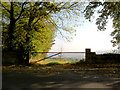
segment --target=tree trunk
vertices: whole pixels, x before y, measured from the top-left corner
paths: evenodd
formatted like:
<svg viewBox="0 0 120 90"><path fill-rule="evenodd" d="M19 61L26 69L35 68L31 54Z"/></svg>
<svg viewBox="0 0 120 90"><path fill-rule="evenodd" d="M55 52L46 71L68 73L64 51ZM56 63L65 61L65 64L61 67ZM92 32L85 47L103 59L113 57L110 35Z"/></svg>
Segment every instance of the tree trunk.
<svg viewBox="0 0 120 90"><path fill-rule="evenodd" d="M28 51L26 56L25 65L29 65L29 51Z"/></svg>
<svg viewBox="0 0 120 90"><path fill-rule="evenodd" d="M28 45L26 51L25 52L26 56L24 57L26 57L25 61L25 65L29 65L30 53L31 49L30 44L30 36L29 38L30 34L30 30L32 30L31 25L31 24L35 17L31 15L33 14L31 13L30 12L30 17L27 27L26 25L27 29L27 33L26 44Z"/></svg>
<svg viewBox="0 0 120 90"><path fill-rule="evenodd" d="M8 31L9 38L8 39L8 48L9 50L13 50L13 43L12 45L14 37L13 34L15 26L14 12L13 4L15 3L11 2L11 6L10 15L10 23Z"/></svg>

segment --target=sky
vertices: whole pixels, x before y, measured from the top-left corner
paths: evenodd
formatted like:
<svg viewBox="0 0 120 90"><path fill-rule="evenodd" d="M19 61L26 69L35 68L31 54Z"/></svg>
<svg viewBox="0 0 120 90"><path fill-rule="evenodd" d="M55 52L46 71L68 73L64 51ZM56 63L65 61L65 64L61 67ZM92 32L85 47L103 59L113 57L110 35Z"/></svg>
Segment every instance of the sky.
<svg viewBox="0 0 120 90"><path fill-rule="evenodd" d="M97 31L98 29L96 23L95 25L96 19L99 15L95 12L94 16L95 16L93 20L92 18L92 22L87 21L81 12L80 14L82 14L81 17L77 18L77 22L71 22L70 25L73 25L77 23L77 24L80 23L78 27L74 27L74 28L76 31L76 36L73 36L73 40L70 41L72 42L67 42L61 37L59 37L59 35L55 38L55 42L53 43L55 43L52 47L50 51L52 52L56 51L57 52L85 52L86 47L87 48L91 48L92 53L93 52L100 53L111 53L115 50L117 50L118 46L114 47L112 45L111 41L113 37L110 35L111 33L114 29L112 27L112 21L113 20L109 19L107 24L106 29L105 31ZM64 20L64 23L68 22L66 21L68 20ZM84 7L80 7L83 9L84 11ZM87 6L87 3L84 5ZM119 52L120 54L120 50L119 48ZM97 9L99 9L98 7ZM68 26L69 28L69 25ZM118 54L118 51L117 52Z"/></svg>
<svg viewBox="0 0 120 90"><path fill-rule="evenodd" d="M66 42L63 38L59 37L56 37L55 40L55 45L53 45L50 51L52 52L53 51L58 51L58 52L60 51L67 52L65 51L70 52L84 52L86 48L91 48L91 51L98 53L109 53L114 51L112 50L114 50L118 47L113 47L111 42L110 41L112 40L112 36L110 36L110 34L114 29L112 27L112 20L109 20L109 21L106 27L106 31L97 31L98 29L97 30L97 25L95 24L95 20L92 21L94 22L89 22L89 21L84 19L84 17L81 18L86 22L83 22L82 25L80 25L74 29L76 29L76 36L74 36L72 41L70 42ZM79 22L81 23L81 21Z"/></svg>

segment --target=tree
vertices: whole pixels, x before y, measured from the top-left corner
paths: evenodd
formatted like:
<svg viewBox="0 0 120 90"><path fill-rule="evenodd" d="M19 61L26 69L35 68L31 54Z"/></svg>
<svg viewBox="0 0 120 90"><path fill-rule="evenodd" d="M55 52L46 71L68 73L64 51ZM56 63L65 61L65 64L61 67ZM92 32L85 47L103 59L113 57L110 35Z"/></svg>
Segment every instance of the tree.
<svg viewBox="0 0 120 90"><path fill-rule="evenodd" d="M111 34L112 37L113 35L113 40L110 41L114 44L112 45L115 46L119 43L120 43L120 36L118 32L120 32L120 9L119 11L120 5L120 1L116 2L102 2L104 3L100 2L90 2L86 7L84 11L84 15L87 20L88 18L90 22L91 21L91 17L94 15L95 11L96 10L99 16L96 20L96 25L98 26L98 30L103 31L106 29L105 27L108 21L109 17L111 18L113 22L113 26L114 30Z"/></svg>
<svg viewBox="0 0 120 90"><path fill-rule="evenodd" d="M9 20L9 24L7 25L8 31L8 35L7 42L8 40L7 45L9 50L12 50L13 48L13 44L12 43L14 39L14 35L13 35L15 27L15 24L19 19L20 18L23 11L23 7L25 3L22 4L22 8L19 15L17 14L19 13L15 13L17 9L13 8L15 7L13 6L17 4L13 2L9 2L11 3L6 3L2 4L3 10L3 17L4 21L6 17L6 21L7 20ZM20 7L19 5L18 7ZM17 19L16 17L17 15ZM7 7L7 5L8 5L8 6ZM18 10L19 10L19 9L18 8ZM6 16L6 15L7 15L8 16ZM5 18L4 19L4 17L5 17ZM9 18L10 19L8 19L8 18Z"/></svg>
<svg viewBox="0 0 120 90"><path fill-rule="evenodd" d="M41 51L45 51L44 50L48 51L53 44L55 33L56 30L52 24L50 26L50 23L46 22L49 18L48 19L49 14L47 17L42 17L41 19L41 23L39 20L34 26L27 22L30 22L30 18L28 17L33 17L28 14L29 15L23 15L21 20L20 18L20 20L16 22L14 29L15 31L11 34L14 36L14 40L13 38L11 45L12 43L12 49L22 50L21 51L23 52L21 52L23 56L23 58L26 58L26 63L28 62L27 59L27 55L29 51L39 51L41 47ZM4 45L3 49L5 48L9 48L9 43L7 43L7 42L9 38L8 35L9 37L9 28L8 30L9 26L9 22L5 22L6 19L8 19L8 15L5 14L5 11L3 15L7 18L4 18L3 23L4 28L3 29L3 45ZM17 5L13 7L15 8L21 3L13 3ZM25 12L22 14L26 14L30 12L28 11L29 12ZM38 18L36 17L35 17L36 19ZM35 22L34 20L33 22ZM51 34L52 32L52 36ZM13 47L14 44L14 48ZM36 44L37 43L39 44ZM43 44L40 44L41 43ZM43 46L45 47L42 47Z"/></svg>
<svg viewBox="0 0 120 90"><path fill-rule="evenodd" d="M70 15L70 11L78 10L77 7L77 5L79 9L79 4L75 2L74 3L62 2L57 3L53 2L3 2L2 4L1 2L3 9L3 45L10 50L16 49L17 50L22 50L23 55L27 58L26 56L33 50L39 50L43 49L43 51L48 51L53 44L53 40L55 33L56 29L61 28L66 31L71 33L72 29L68 29L59 26L53 18L56 13L61 11L68 12ZM25 61L28 62L28 59ZM52 33L53 35L49 34ZM61 19L60 16L59 18ZM5 41L7 40L8 42ZM39 46L38 44L39 42ZM44 46L44 50L43 48ZM44 35L45 34L47 35ZM38 38L39 37L41 38ZM38 39L35 39L36 38ZM47 43L44 43L45 42Z"/></svg>

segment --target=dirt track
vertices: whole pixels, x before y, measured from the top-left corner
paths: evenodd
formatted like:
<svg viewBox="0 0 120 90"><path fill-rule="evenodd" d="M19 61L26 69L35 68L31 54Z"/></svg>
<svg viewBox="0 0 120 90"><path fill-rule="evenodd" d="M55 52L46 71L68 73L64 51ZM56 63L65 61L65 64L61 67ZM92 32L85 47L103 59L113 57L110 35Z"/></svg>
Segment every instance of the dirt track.
<svg viewBox="0 0 120 90"><path fill-rule="evenodd" d="M107 71L105 71L101 74L100 74L96 71L92 70L92 71L87 70L89 71L84 72L84 70L75 70L77 71L68 70L64 72L59 71L55 71L51 73L47 74L44 73L36 70L32 71L28 70L30 71L11 70L12 71L3 71L3 88L59 88L57 89L62 88L107 88L107 90L117 90L115 89L119 90L120 88L120 75L116 74L113 73L108 75L103 73Z"/></svg>

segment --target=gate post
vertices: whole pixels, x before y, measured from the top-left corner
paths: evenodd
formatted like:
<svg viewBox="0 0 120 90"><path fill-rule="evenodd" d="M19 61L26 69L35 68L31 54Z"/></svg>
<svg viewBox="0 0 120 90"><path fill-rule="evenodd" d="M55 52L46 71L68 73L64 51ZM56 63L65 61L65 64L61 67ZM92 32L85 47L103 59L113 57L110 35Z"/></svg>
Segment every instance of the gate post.
<svg viewBox="0 0 120 90"><path fill-rule="evenodd" d="M86 53L85 51L86 55L85 56L86 62L91 63L95 63L96 53L95 52L91 52L91 49L86 49Z"/></svg>
<svg viewBox="0 0 120 90"><path fill-rule="evenodd" d="M89 60L91 49L87 49L89 48L85 49L85 59L88 63L89 61Z"/></svg>

